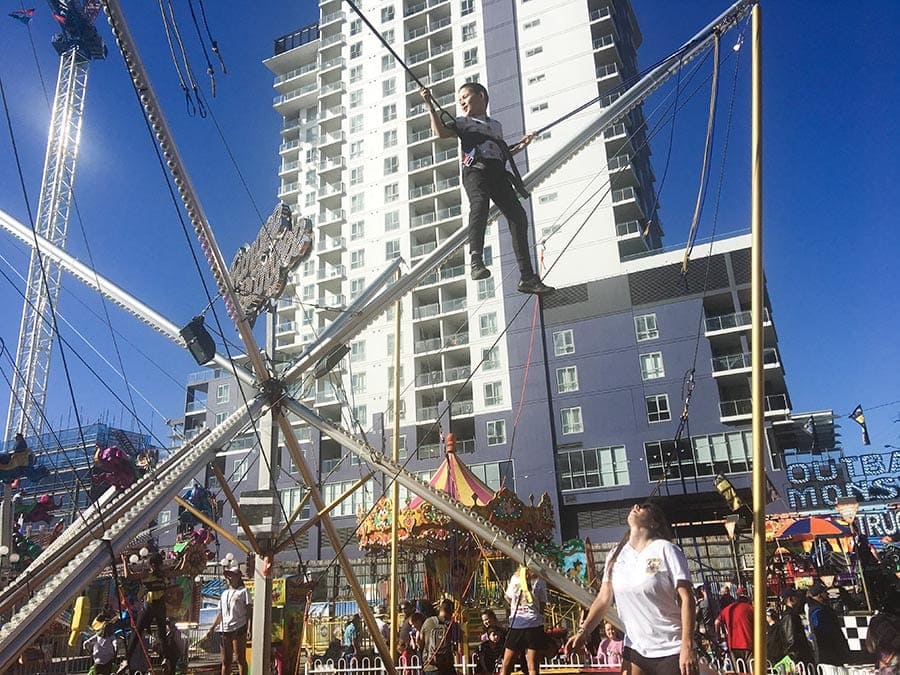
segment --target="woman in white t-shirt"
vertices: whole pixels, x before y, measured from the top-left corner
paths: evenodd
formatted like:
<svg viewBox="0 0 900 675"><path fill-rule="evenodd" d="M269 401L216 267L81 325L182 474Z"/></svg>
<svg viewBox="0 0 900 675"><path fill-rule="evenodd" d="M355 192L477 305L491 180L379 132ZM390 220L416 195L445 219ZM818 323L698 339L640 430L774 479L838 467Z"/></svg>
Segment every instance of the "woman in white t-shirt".
<svg viewBox="0 0 900 675"><path fill-rule="evenodd" d="M233 661L237 663L239 675L247 675L246 645L250 624L251 599L248 590L244 585L240 568L232 567L223 572L227 585L220 598L219 611L210 629L209 634L221 624L220 631L222 638L222 675L230 675Z"/></svg>
<svg viewBox="0 0 900 675"><path fill-rule="evenodd" d="M693 648L693 629L695 621L695 605L690 575L685 556L681 549L670 541L671 533L664 512L654 504L636 504L628 514L629 530L607 559L601 588L581 626L566 644L566 652L580 651L594 627L602 618L614 600L625 632L623 655L623 671L632 675L697 675L698 663Z"/></svg>

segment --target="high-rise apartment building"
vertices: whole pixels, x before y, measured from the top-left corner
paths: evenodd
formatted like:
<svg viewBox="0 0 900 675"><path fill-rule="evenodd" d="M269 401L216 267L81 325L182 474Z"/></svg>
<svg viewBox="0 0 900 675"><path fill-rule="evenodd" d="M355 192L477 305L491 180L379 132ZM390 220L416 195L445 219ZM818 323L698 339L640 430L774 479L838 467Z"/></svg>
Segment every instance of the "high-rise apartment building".
<svg viewBox="0 0 900 675"><path fill-rule="evenodd" d="M442 458L441 434L452 431L463 460L493 488L505 483L523 497L551 493L563 536L591 536L596 542L617 540L624 522L624 507L656 490L698 522L724 510L710 480L717 473L739 474L736 483L746 488L749 468L749 238L720 241L709 255L710 275L692 270L686 283L676 271L681 253L664 253L644 118L637 107L534 188L527 202L536 267L559 292L540 303L516 292L517 272L504 220L489 226L484 255L493 277L475 282L468 277L467 250L458 251L402 300L401 370L393 372L393 312L376 320L351 343L343 365L299 395L327 418L366 436L374 447L390 441L393 377L400 377L403 456L409 470L428 474ZM435 137L419 86L357 16L338 0L321 0L319 22L275 40L275 54L265 62L275 75L274 109L283 117L279 195L297 215L314 220L316 242L313 256L294 271L279 305L273 340L283 359L303 349L396 256L413 265L467 223L467 201L460 182L459 142ZM596 104L540 135L519 160L523 174L561 147L636 77L640 32L629 0L383 0L363 5L363 12L444 108L454 115L457 88L476 80L490 90L489 114L502 122L509 142L542 128L584 102L600 97ZM301 438L310 463L319 469L326 502L358 479L360 469L336 442L306 428ZM767 336L771 407L768 417L789 415L790 407L773 329ZM377 480L332 514L349 537L359 508L371 505L382 491ZM682 442L674 443L690 371L695 387ZM311 557L331 555L327 543L310 541ZM595 201L571 217L575 206L592 194Z"/></svg>

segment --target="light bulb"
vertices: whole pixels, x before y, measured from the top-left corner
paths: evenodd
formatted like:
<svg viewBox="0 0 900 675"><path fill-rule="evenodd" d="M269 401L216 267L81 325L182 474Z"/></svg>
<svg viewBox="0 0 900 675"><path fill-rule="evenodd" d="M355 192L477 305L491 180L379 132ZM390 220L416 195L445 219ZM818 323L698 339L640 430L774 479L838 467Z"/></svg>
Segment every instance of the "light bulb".
<svg viewBox="0 0 900 675"><path fill-rule="evenodd" d="M0 545L0 556L4 556L8 555L10 551L9 550L8 546L4 545Z"/></svg>
<svg viewBox="0 0 900 675"><path fill-rule="evenodd" d="M220 565L224 567L228 564L229 561L225 558L224 558L220 561Z"/></svg>
<svg viewBox="0 0 900 675"><path fill-rule="evenodd" d="M145 558L149 556L149 549L146 547L142 547L139 552L140 557Z"/></svg>
<svg viewBox="0 0 900 675"><path fill-rule="evenodd" d="M19 562L21 556L17 553L11 553L9 557L10 563L14 564Z"/></svg>
<svg viewBox="0 0 900 675"><path fill-rule="evenodd" d="M201 575L197 575L196 577L195 575L194 581L199 584L200 583L202 583L203 579Z"/></svg>
<svg viewBox="0 0 900 675"><path fill-rule="evenodd" d="M231 562L232 561L234 560L234 557L233 553L229 552L228 552L225 557L227 561Z"/></svg>
<svg viewBox="0 0 900 675"><path fill-rule="evenodd" d="M139 556L136 554L132 554L129 558L129 562L132 564L137 564L139 561Z"/></svg>

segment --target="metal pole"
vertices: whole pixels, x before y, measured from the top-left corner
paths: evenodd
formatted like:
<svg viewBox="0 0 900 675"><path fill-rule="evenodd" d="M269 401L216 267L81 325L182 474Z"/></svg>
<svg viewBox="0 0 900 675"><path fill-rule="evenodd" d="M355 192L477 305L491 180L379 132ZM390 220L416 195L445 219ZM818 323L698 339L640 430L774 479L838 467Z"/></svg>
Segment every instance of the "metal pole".
<svg viewBox="0 0 900 675"><path fill-rule="evenodd" d="M763 269L762 206L762 134L761 9L757 3L752 9L752 28L751 33L752 55L751 174L751 355L752 377L751 381L753 466L752 479L753 507L753 547L754 569L753 575L754 631L753 675L766 675L766 625L764 608L766 603L765 526L766 495L765 456L765 422L764 417L765 389L763 365L764 331L763 324L765 299Z"/></svg>
<svg viewBox="0 0 900 675"><path fill-rule="evenodd" d="M391 529L390 582L389 600L390 604L389 615L391 629L389 643L390 650L392 657L397 653L399 588L398 577L399 549L398 534L399 496L399 483L392 479L391 488L392 514ZM394 362L393 405L392 458L395 463L399 463L400 455L399 447L400 425L400 378L401 356L400 334L401 326L401 302L399 298L395 304ZM400 273L398 269L397 277L399 281Z"/></svg>

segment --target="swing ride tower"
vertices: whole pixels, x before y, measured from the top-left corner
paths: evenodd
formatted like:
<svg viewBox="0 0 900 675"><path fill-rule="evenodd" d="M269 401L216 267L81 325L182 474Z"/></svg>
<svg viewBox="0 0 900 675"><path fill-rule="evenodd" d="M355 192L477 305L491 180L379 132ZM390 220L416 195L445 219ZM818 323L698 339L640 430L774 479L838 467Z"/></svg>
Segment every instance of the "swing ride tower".
<svg viewBox="0 0 900 675"><path fill-rule="evenodd" d="M82 5L81 0L49 0L50 10L63 30L51 40L60 60L36 218L34 225L36 234L61 247L65 247L69 220L89 69L92 61L106 59L107 49L94 24L101 5L94 0L88 0ZM43 259L38 249L33 249L28 270L24 303L16 355L16 365L8 410L4 440L8 440L17 432L37 436L43 432L42 412L45 403L54 335L50 314L58 299L62 271L57 263Z"/></svg>

